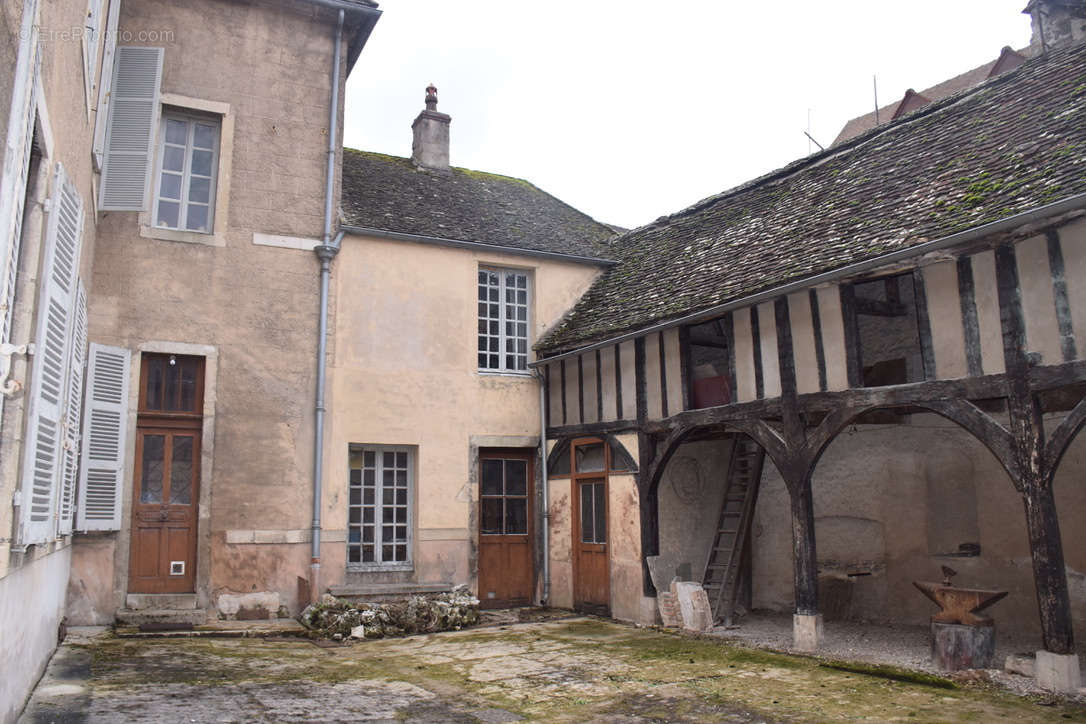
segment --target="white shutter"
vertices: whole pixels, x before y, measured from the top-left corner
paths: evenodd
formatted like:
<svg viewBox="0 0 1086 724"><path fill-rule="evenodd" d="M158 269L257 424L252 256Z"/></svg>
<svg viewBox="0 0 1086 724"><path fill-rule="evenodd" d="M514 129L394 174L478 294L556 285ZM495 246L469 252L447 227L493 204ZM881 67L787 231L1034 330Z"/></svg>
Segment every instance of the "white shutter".
<svg viewBox="0 0 1086 724"><path fill-rule="evenodd" d="M96 89L96 77L98 50L100 46L102 13L102 6L103 0L88 0L82 40L86 100L89 111L90 102Z"/></svg>
<svg viewBox="0 0 1086 724"><path fill-rule="evenodd" d="M82 458L80 469L76 529L82 531L119 530L121 525L121 497L127 432L130 362L130 352L125 349L92 343L90 347L86 390Z"/></svg>
<svg viewBox="0 0 1086 724"><path fill-rule="evenodd" d="M20 47L15 69L13 93L6 144L3 153L3 168L0 174L0 344L12 342L10 335L24 211L24 205L36 113L36 80L40 74L41 55L36 25L33 21L36 14L36 3L29 2L24 5L23 32L27 40ZM3 414L4 396L0 394L0 421ZM8 381L0 378L0 386Z"/></svg>
<svg viewBox="0 0 1086 724"><path fill-rule="evenodd" d="M116 49L104 154L99 208L103 210L145 210L147 203L159 102L159 91L163 58L163 48L122 46Z"/></svg>
<svg viewBox="0 0 1086 724"><path fill-rule="evenodd" d="M112 0L109 5L108 19L104 34L105 45L103 53L101 79L98 90L98 96L95 119L93 146L93 155L96 172L100 172L103 164L103 153L108 115L109 101L111 95L117 30L119 25L119 13L121 0Z"/></svg>
<svg viewBox="0 0 1086 724"><path fill-rule="evenodd" d="M67 392L71 312L77 277L82 235L83 207L79 193L58 163L44 250L44 261L37 309L38 321L35 339L36 346L29 392L29 414L24 449L20 543L24 545L46 542L54 537L57 494L61 477L64 411L63 404Z"/></svg>
<svg viewBox="0 0 1086 724"><path fill-rule="evenodd" d="M83 407L83 385L87 338L87 302L85 289L80 281L78 285L75 304L73 310L73 324L68 371L67 395L63 436L62 472L59 507L59 533L64 536L72 533L73 525L74 497L78 473L81 438L80 424Z"/></svg>

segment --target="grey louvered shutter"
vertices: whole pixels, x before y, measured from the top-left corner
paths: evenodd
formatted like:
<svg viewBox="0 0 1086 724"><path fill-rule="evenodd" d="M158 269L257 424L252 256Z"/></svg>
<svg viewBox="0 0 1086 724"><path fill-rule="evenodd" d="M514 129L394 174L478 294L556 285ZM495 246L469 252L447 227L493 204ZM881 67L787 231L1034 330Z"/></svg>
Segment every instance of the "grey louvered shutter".
<svg viewBox="0 0 1086 724"><path fill-rule="evenodd" d="M76 529L80 531L120 530L121 522L121 496L123 481L124 457L127 439L130 357L129 350L92 343L89 349L82 452L82 461L80 466Z"/></svg>
<svg viewBox="0 0 1086 724"><path fill-rule="evenodd" d="M163 48L122 46L116 49L106 134L99 208L103 210L118 210L141 211L147 208L156 127L159 110L159 91L163 59Z"/></svg>
<svg viewBox="0 0 1086 724"><path fill-rule="evenodd" d="M87 303L85 287L79 282L73 312L73 324L68 371L67 398L65 404L65 420L63 434L62 472L59 508L59 534L64 535L71 534L73 529L75 495L78 473L81 438L80 425L83 408L83 385L87 339Z"/></svg>
<svg viewBox="0 0 1086 724"><path fill-rule="evenodd" d="M58 163L44 248L44 261L37 309L38 319L29 395L28 423L24 449L20 543L24 545L44 542L54 538L56 506L61 479L64 412L63 404L67 393L71 313L76 284L81 246L83 207L79 193Z"/></svg>

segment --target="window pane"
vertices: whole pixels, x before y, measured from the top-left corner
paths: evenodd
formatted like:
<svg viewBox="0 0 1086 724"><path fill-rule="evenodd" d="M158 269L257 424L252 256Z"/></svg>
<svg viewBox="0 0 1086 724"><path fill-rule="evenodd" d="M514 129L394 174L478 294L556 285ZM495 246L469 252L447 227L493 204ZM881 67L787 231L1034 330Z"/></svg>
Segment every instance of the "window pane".
<svg viewBox="0 0 1086 724"><path fill-rule="evenodd" d="M482 473L481 495L486 496L495 496L502 495L502 469L503 461L494 459L485 459L481 461Z"/></svg>
<svg viewBox="0 0 1086 724"><path fill-rule="evenodd" d="M363 508L363 523L371 526L374 522L375 516L374 509L371 505Z"/></svg>
<svg viewBox="0 0 1086 724"><path fill-rule="evenodd" d="M357 508L350 508L349 511L348 522L351 524L359 524L361 521L361 509Z"/></svg>
<svg viewBox="0 0 1086 724"><path fill-rule="evenodd" d="M208 225L208 219L209 207L202 205L190 205L187 207L186 222L186 229L194 231L201 231L205 232L209 230Z"/></svg>
<svg viewBox="0 0 1086 724"><path fill-rule="evenodd" d="M374 492L373 488L364 488L363 493L363 503L366 505L372 505L374 502Z"/></svg>
<svg viewBox="0 0 1086 724"><path fill-rule="evenodd" d="M375 451L364 451L364 465L367 467L374 467L376 463L375 460Z"/></svg>
<svg viewBox="0 0 1086 724"><path fill-rule="evenodd" d="M160 190L159 194L161 198L180 200L181 196L181 187L182 175L164 171L161 176Z"/></svg>
<svg viewBox="0 0 1086 724"><path fill-rule="evenodd" d="M406 545L397 545L396 548L396 562L403 562L407 560L407 549Z"/></svg>
<svg viewBox="0 0 1086 724"><path fill-rule="evenodd" d="M400 489L396 491L396 505L407 505L407 489Z"/></svg>
<svg viewBox="0 0 1086 724"><path fill-rule="evenodd" d="M489 535L495 535L502 534L502 498L486 498L481 501L482 512L481 533Z"/></svg>
<svg viewBox="0 0 1086 724"><path fill-rule="evenodd" d="M198 363L194 360L190 359L180 364L180 382L181 386L180 391L181 396L180 405L180 409L185 411L196 412L195 405L196 383L198 372Z"/></svg>
<svg viewBox="0 0 1086 724"><path fill-rule="evenodd" d="M527 498L506 498L506 507L505 530L506 534L527 534Z"/></svg>
<svg viewBox="0 0 1086 724"><path fill-rule="evenodd" d="M382 505L390 505L394 504L394 500L395 490L391 488L382 488Z"/></svg>
<svg viewBox="0 0 1086 724"><path fill-rule="evenodd" d="M605 490L605 485L602 483L597 483L593 486L594 490L594 507L595 521L594 526L595 542L600 543L606 543L607 539L606 511Z"/></svg>
<svg viewBox="0 0 1086 724"><path fill-rule="evenodd" d="M407 465L407 454L403 452L396 452L396 467L406 469Z"/></svg>
<svg viewBox="0 0 1086 724"><path fill-rule="evenodd" d="M212 172L212 163L213 153L210 151L194 150L192 156L191 173L203 176L210 176Z"/></svg>
<svg viewBox="0 0 1086 724"><path fill-rule="evenodd" d="M381 549L382 561L387 562L395 560L394 555L394 546L390 544L384 544Z"/></svg>
<svg viewBox="0 0 1086 724"><path fill-rule="evenodd" d="M363 554L362 558L363 562L374 562L374 547L371 545L363 545Z"/></svg>
<svg viewBox="0 0 1086 724"><path fill-rule="evenodd" d="M172 364L165 365L165 373L164 378L165 384L163 398L163 409L167 411L177 411L179 408L179 393L180 385L178 365L176 363L176 357L171 356Z"/></svg>
<svg viewBox="0 0 1086 724"><path fill-rule="evenodd" d="M363 541L366 543L373 543L375 535L375 530L373 526L365 526L363 529Z"/></svg>
<svg viewBox="0 0 1086 724"><path fill-rule="evenodd" d="M588 445L581 445L576 447L575 464L576 472L599 472L604 470L604 448L602 443L595 443Z"/></svg>
<svg viewBox="0 0 1086 724"><path fill-rule="evenodd" d="M164 470L164 457L165 435L144 435L143 440L141 475L141 488L140 503L155 504L162 502Z"/></svg>
<svg viewBox="0 0 1086 724"><path fill-rule="evenodd" d="M187 143L187 129L188 125L186 121L175 119L167 119L166 124L166 143L183 145Z"/></svg>
<svg viewBox="0 0 1086 724"><path fill-rule="evenodd" d="M582 484L580 488L581 516L581 538L582 542L591 543L595 541L594 531L593 528L595 520L592 508L593 507L592 484Z"/></svg>
<svg viewBox="0 0 1086 724"><path fill-rule="evenodd" d="M190 202L195 202L205 204L209 202L210 190L210 178L193 177L190 179L189 196Z"/></svg>
<svg viewBox="0 0 1086 724"><path fill-rule="evenodd" d="M351 505L361 505L361 490L358 488L352 488L350 491L350 497L349 501ZM358 480L353 479L355 473L359 473L360 471L351 470L352 480L352 485L360 483L360 475Z"/></svg>
<svg viewBox="0 0 1086 724"><path fill-rule="evenodd" d="M361 562L360 550L358 546L348 546L348 563L354 563Z"/></svg>
<svg viewBox="0 0 1086 724"><path fill-rule="evenodd" d="M170 480L170 504L187 505L191 504L191 494L193 466L193 447L194 439L190 436L174 436L172 443L171 467Z"/></svg>
<svg viewBox="0 0 1086 724"><path fill-rule="evenodd" d="M393 523L395 510L393 507L384 507L382 510L382 523Z"/></svg>
<svg viewBox="0 0 1086 724"><path fill-rule="evenodd" d="M171 228L177 228L179 215L179 204L175 202L159 201L156 221L156 225Z"/></svg>
<svg viewBox="0 0 1086 724"><path fill-rule="evenodd" d="M512 496L523 496L527 494L527 462L522 460L505 460L506 482L505 494Z"/></svg>
<svg viewBox="0 0 1086 724"><path fill-rule="evenodd" d="M217 136L217 127L212 125L200 123L195 123L193 145L199 148L214 149Z"/></svg>
<svg viewBox="0 0 1086 724"><path fill-rule="evenodd" d="M406 524L407 520L407 511L406 507L397 507L395 513L395 522L399 524Z"/></svg>
<svg viewBox="0 0 1086 724"><path fill-rule="evenodd" d="M163 161L162 165L164 170L172 171L180 173L184 170L185 149L182 147L164 146Z"/></svg>
<svg viewBox="0 0 1086 724"><path fill-rule="evenodd" d="M145 405L145 409L150 410L162 410L162 401L163 379L165 360L160 357L156 357L149 360L147 364L147 389Z"/></svg>

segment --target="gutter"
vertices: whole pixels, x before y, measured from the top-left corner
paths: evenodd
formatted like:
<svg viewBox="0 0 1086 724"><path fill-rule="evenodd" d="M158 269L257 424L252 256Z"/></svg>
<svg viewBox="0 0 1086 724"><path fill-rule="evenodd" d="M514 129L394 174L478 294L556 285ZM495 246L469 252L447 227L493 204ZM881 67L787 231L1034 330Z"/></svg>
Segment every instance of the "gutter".
<svg viewBox="0 0 1086 724"><path fill-rule="evenodd" d="M347 59L347 76L351 73L355 64L375 25L382 13L377 7L349 0L308 0L310 3L347 13L357 14L360 19L355 35L348 48Z"/></svg>
<svg viewBox="0 0 1086 724"><path fill-rule="evenodd" d="M513 255L588 264L607 267L619 264L614 260L538 250L526 249L479 242L397 232L358 226L342 225L340 228L351 234L362 235L392 240L431 244L448 247L469 249L479 251L488 251Z"/></svg>
<svg viewBox="0 0 1086 724"><path fill-rule="evenodd" d="M549 543L549 484L547 460L546 407L546 394L545 377L541 370L533 368L532 373L539 380L540 426L540 444L542 515L543 522L542 529L543 587L540 606L546 606L549 600L550 586Z"/></svg>
<svg viewBox="0 0 1086 724"><path fill-rule="evenodd" d="M322 243L314 248L320 264L319 278L320 292L315 409L311 553L309 589L311 603L318 601L320 584L322 492L327 338L329 290L331 263L338 252L343 232L331 240L333 213L336 152L337 148L342 45L345 11L340 7L334 39L331 95L329 110L324 219Z"/></svg>
<svg viewBox="0 0 1086 724"><path fill-rule="evenodd" d="M1086 192L1009 217L910 247L808 277L676 318L531 362L527 365L533 369L546 364L668 329L714 318L726 312L750 306L811 287L832 282L877 268L962 244L1041 220L1086 208Z"/></svg>

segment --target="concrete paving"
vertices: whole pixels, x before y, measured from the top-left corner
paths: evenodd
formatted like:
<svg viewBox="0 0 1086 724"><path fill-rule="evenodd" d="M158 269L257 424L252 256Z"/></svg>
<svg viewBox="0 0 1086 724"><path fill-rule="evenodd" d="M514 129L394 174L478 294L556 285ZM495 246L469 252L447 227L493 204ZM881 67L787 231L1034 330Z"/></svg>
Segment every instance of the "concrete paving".
<svg viewBox="0 0 1086 724"><path fill-rule="evenodd" d="M566 722L741 722L866 720L883 721L1086 721L1086 709L1063 700L1022 698L983 685L963 687L895 669L851 667L820 659L763 652L726 643L587 618L515 624L415 637L339 644L284 638L120 638L103 629L72 629L38 685L21 722L323 722L346 721L481 722L543 721Z"/></svg>

